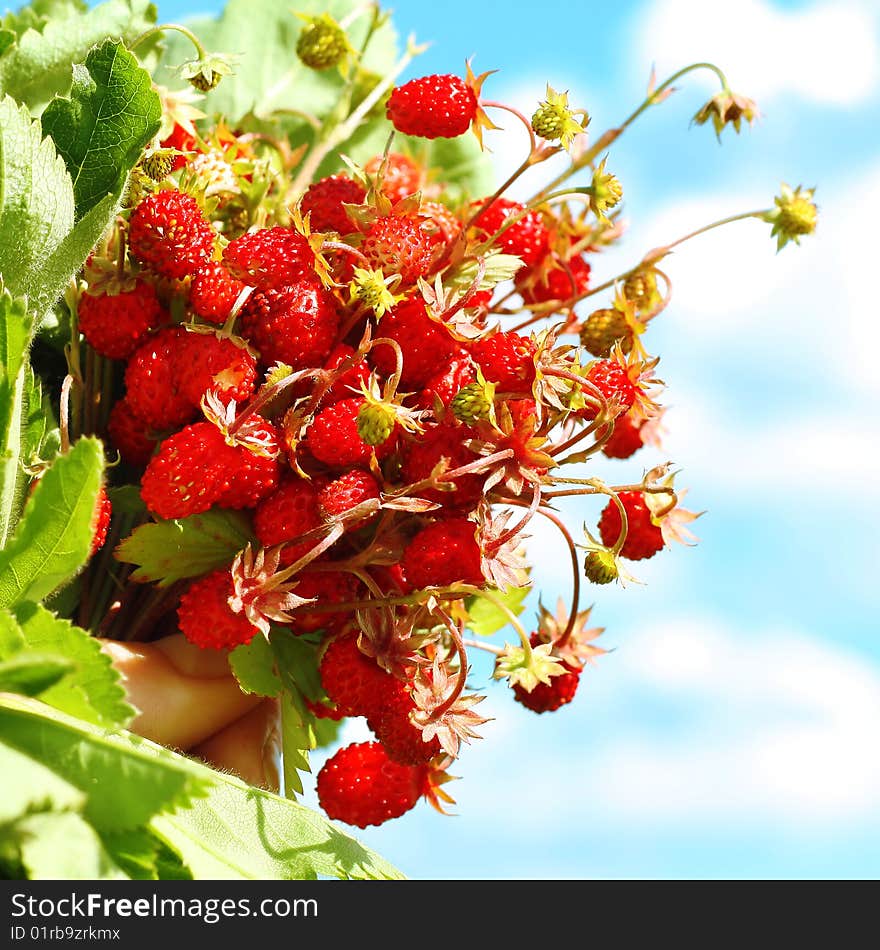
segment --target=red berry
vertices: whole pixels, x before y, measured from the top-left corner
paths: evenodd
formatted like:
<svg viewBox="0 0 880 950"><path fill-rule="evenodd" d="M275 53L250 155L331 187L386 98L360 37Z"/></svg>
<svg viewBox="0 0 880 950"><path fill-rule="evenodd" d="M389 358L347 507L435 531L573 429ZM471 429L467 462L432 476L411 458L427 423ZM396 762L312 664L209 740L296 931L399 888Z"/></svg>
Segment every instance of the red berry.
<svg viewBox="0 0 880 950"><path fill-rule="evenodd" d="M401 563L407 583L414 589L448 586L460 582L473 585L482 585L485 581L481 566L481 551L475 535L477 527L475 523L462 517L454 517L432 523L416 534L407 546Z"/></svg>
<svg viewBox="0 0 880 950"><path fill-rule="evenodd" d="M259 438L267 454L254 451L244 444L234 446L234 456L227 464L226 474L227 484L217 501L220 507L235 509L253 508L263 499L275 491L279 483L280 469L277 458L280 448L278 431L273 424L256 415L249 420L254 427L249 435Z"/></svg>
<svg viewBox="0 0 880 950"><path fill-rule="evenodd" d="M397 130L405 134L433 139L438 137L453 138L465 133L476 116L478 102L474 92L460 77L448 75L433 75L412 80L393 90L387 104L386 111L387 117Z"/></svg>
<svg viewBox="0 0 880 950"><path fill-rule="evenodd" d="M357 599L359 583L352 574L342 571L314 571L299 575L294 593L298 596L309 599L314 599L317 604L343 603ZM350 621L351 615L349 611L343 611L338 613L310 611L309 605L305 605L291 612L293 620L291 625L297 634L323 630L334 630Z"/></svg>
<svg viewBox="0 0 880 950"><path fill-rule="evenodd" d="M241 311L243 335L259 350L261 363L267 366L277 362L291 366L295 370L320 365L330 352L337 335L339 318L334 298L315 278L301 280L284 289L252 293Z"/></svg>
<svg viewBox="0 0 880 950"><path fill-rule="evenodd" d="M372 825L379 825L412 809L430 787L427 766L405 766L391 761L380 742L350 744L338 750L322 767L317 778L317 792L320 805L329 817L362 828Z"/></svg>
<svg viewBox="0 0 880 950"><path fill-rule="evenodd" d="M370 500L379 498L379 486L374 476L364 469L354 469L341 475L326 485L319 493L317 499L318 512L325 521L332 521L340 518L357 506ZM350 527L358 527L370 518L359 521Z"/></svg>
<svg viewBox="0 0 880 950"><path fill-rule="evenodd" d="M535 345L531 339L521 335L515 331L502 331L477 341L471 345L470 350L472 357L481 367L484 377L490 382L495 383L499 393L504 392L527 394L531 392L536 372L534 361Z"/></svg>
<svg viewBox="0 0 880 950"><path fill-rule="evenodd" d="M433 201L426 201L421 204L418 214L423 220L435 230L438 240L447 245L451 244L458 236L462 227L461 223L451 209L441 203Z"/></svg>
<svg viewBox="0 0 880 950"><path fill-rule="evenodd" d="M614 422L614 426L612 434L602 447L603 454L610 458L626 459L630 457L644 445L641 433L642 423L635 424L629 414L617 416Z"/></svg>
<svg viewBox="0 0 880 950"><path fill-rule="evenodd" d="M102 484L97 499L92 524L92 540L90 554L92 556L103 547L106 540L112 514L112 506L105 488Z"/></svg>
<svg viewBox="0 0 880 950"><path fill-rule="evenodd" d="M535 265L549 250L549 234L539 213L532 210L527 211L525 205L505 198L497 198L476 217L475 224L488 238L498 232L511 216L519 219L506 229L496 241L498 247L506 253L519 257L527 267ZM485 205L485 201L473 203L472 208L475 209Z"/></svg>
<svg viewBox="0 0 880 950"><path fill-rule="evenodd" d="M291 474L284 479L276 490L267 496L258 504L254 513L254 528L256 536L264 548L284 543L282 562L290 564L302 557L318 542L318 538L300 543L295 543L300 536L321 526L322 521L317 508L318 487L314 482Z"/></svg>
<svg viewBox="0 0 880 950"><path fill-rule="evenodd" d="M190 306L197 315L214 324L222 325L227 319L234 304L245 285L231 276L226 268L218 262L210 261L201 267L194 275L190 290Z"/></svg>
<svg viewBox="0 0 880 950"><path fill-rule="evenodd" d="M193 582L181 597L178 612L179 628L189 641L204 649L231 649L248 642L261 631L250 623L244 613L234 613L227 602L233 593L233 582L229 570L224 569L215 571Z"/></svg>
<svg viewBox="0 0 880 950"><path fill-rule="evenodd" d="M368 716L377 710L388 688L388 683L395 678L379 666L375 660L365 655L358 646L358 634L347 633L330 641L320 661L319 670L322 685L328 697L345 716Z"/></svg>
<svg viewBox="0 0 880 950"><path fill-rule="evenodd" d="M316 718L321 719L329 719L337 722L346 717L335 706L323 701L312 701L306 697L305 700L306 705Z"/></svg>
<svg viewBox="0 0 880 950"><path fill-rule="evenodd" d="M322 401L325 406L353 396L361 392L361 382L366 383L369 378L369 368L363 359L355 363L338 378L324 395ZM336 345L327 358L323 368L330 370L334 370L338 368L351 356L355 354L354 348L344 343Z"/></svg>
<svg viewBox="0 0 880 950"><path fill-rule="evenodd" d="M169 327L159 331L144 342L134 353L128 363L125 371L126 397L132 412L147 425L157 430L176 428L193 417L195 405L180 392L183 379L177 370L176 354L185 343L187 333L182 327Z"/></svg>
<svg viewBox="0 0 880 950"><path fill-rule="evenodd" d="M634 403L636 395L636 390L624 367L614 359L603 359L593 362L587 374L588 381L598 388L606 400L617 399L618 414L626 413ZM591 419L595 418L597 411L594 406L588 405L578 413L584 418Z"/></svg>
<svg viewBox="0 0 880 950"><path fill-rule="evenodd" d="M386 314L380 321L377 336L390 338L399 344L403 354L403 369L401 379L403 386L409 388L422 386L436 373L438 365L444 366L459 349L459 345L444 326L429 318L422 297L414 297L403 301ZM379 344L372 349L370 355L372 363L386 376L390 376L396 369L396 351L388 344Z"/></svg>
<svg viewBox="0 0 880 950"><path fill-rule="evenodd" d="M386 693L377 712L368 718L368 724L384 747L389 758L400 764L413 766L427 763L442 750L436 735L429 741L424 740L422 731L412 722L411 713L417 708L408 687L399 680L393 678L390 687L386 685Z"/></svg>
<svg viewBox="0 0 880 950"><path fill-rule="evenodd" d="M368 161L364 170L370 177L377 176L384 163L381 183L379 189L393 204L422 190L425 180L425 171L415 160L404 154L391 152L386 156L377 156Z"/></svg>
<svg viewBox="0 0 880 950"><path fill-rule="evenodd" d="M357 397L341 400L318 413L307 430L305 444L315 459L334 469L344 469L368 464L374 448L378 458L382 458L393 449L396 439L396 433L392 433L386 441L376 446L371 446L362 440L357 429L357 419L361 406L365 404L365 399Z"/></svg>
<svg viewBox="0 0 880 950"><path fill-rule="evenodd" d="M148 264L159 274L174 279L180 279L193 274L212 256L215 233L194 198L175 190L163 190L145 197L132 213L129 228L129 248L137 259Z"/></svg>
<svg viewBox="0 0 880 950"><path fill-rule="evenodd" d="M176 122L170 134L160 142L161 148L172 148L184 152L188 152L197 150L197 140L193 135ZM172 171L176 171L185 166L189 160L185 155L175 156Z"/></svg>
<svg viewBox="0 0 880 950"><path fill-rule="evenodd" d="M392 214L376 219L367 230L360 248L371 268L380 270L386 275L400 275L400 286L411 286L421 277L427 275L436 259L437 237L429 232L418 218L408 215Z"/></svg>
<svg viewBox="0 0 880 950"><path fill-rule="evenodd" d="M232 277L263 290L283 288L297 283L306 278L314 279L314 254L307 239L297 231L284 227L275 227L247 233L230 242L223 251L223 260Z"/></svg>
<svg viewBox="0 0 880 950"><path fill-rule="evenodd" d="M513 686L514 697L517 701L534 712L541 713L554 711L572 700L577 690L582 670L563 660L561 664L567 671L552 677L549 684L539 682L529 693L519 684ZM537 633L533 633L530 638L531 646L536 646L543 642Z"/></svg>
<svg viewBox="0 0 880 950"><path fill-rule="evenodd" d="M256 361L244 346L239 345L231 338L219 336L213 333L186 333L175 355L173 365L180 394L196 408L200 406L203 396L209 392L216 392L224 403L234 400L238 402L244 401L253 393L257 378Z"/></svg>
<svg viewBox="0 0 880 950"><path fill-rule="evenodd" d="M475 461L477 457L463 444L470 431L466 427L442 424L424 432L417 440L407 444L401 471L404 480L410 484L420 482L430 477L436 466L445 458L449 470L464 466ZM432 488L422 488L415 493L419 496L446 506L469 510L474 508L482 495L482 490L485 474L460 475L450 481L455 485L455 491L444 491Z"/></svg>
<svg viewBox="0 0 880 950"><path fill-rule="evenodd" d="M450 358L448 364L429 378L417 398L417 407L423 409L434 409L436 397L442 405L448 407L452 400L461 388L470 383L476 381L476 371L469 354L463 349Z"/></svg>
<svg viewBox="0 0 880 950"><path fill-rule="evenodd" d="M650 510L647 506L642 491L620 492L618 496L627 514L628 529L626 539L620 553L623 557L633 560L650 558L664 548L664 541L661 529L653 523ZM611 547L617 542L621 529L621 516L616 504L611 500L602 512L599 523L599 530L602 542L607 547Z"/></svg>
<svg viewBox="0 0 880 950"><path fill-rule="evenodd" d="M118 451L125 462L136 467L142 467L147 464L159 440L150 436L150 427L133 413L127 396L114 404L110 412L107 429L111 444Z"/></svg>
<svg viewBox="0 0 880 950"><path fill-rule="evenodd" d="M344 235L354 232L357 228L345 210L344 204L358 205L364 202L366 191L361 183L343 175L336 175L321 179L310 186L302 198L301 209L303 216L310 214L309 222L311 230L324 232L331 231Z"/></svg>
<svg viewBox="0 0 880 950"><path fill-rule="evenodd" d="M115 294L92 294L88 291L81 296L78 307L79 327L88 342L96 352L112 359L128 359L150 331L161 322L162 310L152 284L142 279L137 279L132 289Z"/></svg>
<svg viewBox="0 0 880 950"><path fill-rule="evenodd" d="M556 300L565 301L582 294L588 289L591 267L581 255L575 255L563 264L557 264L536 275L529 275L533 278L529 281L521 279L516 282L525 304L535 304Z"/></svg>

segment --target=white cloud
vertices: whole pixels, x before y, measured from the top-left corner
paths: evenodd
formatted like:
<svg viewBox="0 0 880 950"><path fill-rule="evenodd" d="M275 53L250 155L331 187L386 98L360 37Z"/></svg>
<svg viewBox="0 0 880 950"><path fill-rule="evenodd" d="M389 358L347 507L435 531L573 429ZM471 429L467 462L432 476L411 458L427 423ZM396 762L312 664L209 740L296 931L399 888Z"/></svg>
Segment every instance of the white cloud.
<svg viewBox="0 0 880 950"><path fill-rule="evenodd" d="M661 76L690 62L711 60L725 70L734 89L756 98L760 104L779 94L792 92L812 101L844 105L863 101L871 95L878 82L880 16L871 0L827 0L793 12L779 10L765 0L740 0L719 10L719 4L698 0L658 0L641 21L640 51L645 62L655 61Z"/></svg>

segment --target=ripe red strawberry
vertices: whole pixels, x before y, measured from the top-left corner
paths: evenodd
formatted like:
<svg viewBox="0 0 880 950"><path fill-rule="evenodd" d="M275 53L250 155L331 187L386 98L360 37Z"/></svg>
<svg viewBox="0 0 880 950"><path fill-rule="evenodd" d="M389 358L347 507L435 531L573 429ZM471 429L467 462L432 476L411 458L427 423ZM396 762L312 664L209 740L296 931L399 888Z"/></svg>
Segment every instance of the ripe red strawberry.
<svg viewBox="0 0 880 950"><path fill-rule="evenodd" d="M591 269L590 264L580 255L574 255L563 264L557 263L547 269L517 280L517 285L525 304L536 304L555 300L566 301L588 291Z"/></svg>
<svg viewBox="0 0 880 950"><path fill-rule="evenodd" d="M273 424L257 415L249 419L252 426L249 435L262 443L263 452L255 452L244 443L234 446L234 457L227 463L226 474L227 484L216 502L222 507L233 509L252 508L277 489L280 477L280 469L277 457L280 450L279 433Z"/></svg>
<svg viewBox="0 0 880 950"><path fill-rule="evenodd" d="M247 233L229 243L223 251L223 260L232 277L263 290L283 288L297 283L306 278L314 279L314 254L307 239L297 231L284 227L275 227Z"/></svg>
<svg viewBox="0 0 880 950"><path fill-rule="evenodd" d="M481 567L481 551L475 536L477 525L463 517L454 517L432 523L417 533L407 546L401 563L407 583L414 589L448 586L460 582L473 585L481 585L485 582Z"/></svg>
<svg viewBox="0 0 880 950"><path fill-rule="evenodd" d="M478 104L474 91L459 76L447 75L432 75L412 80L394 89L387 103L386 114L396 129L404 134L433 139L438 137L451 138L464 134L476 116Z"/></svg>
<svg viewBox="0 0 880 950"><path fill-rule="evenodd" d="M92 541L90 551L90 557L103 547L106 540L112 514L112 506L105 487L102 485L99 492L93 517L92 526Z"/></svg>
<svg viewBox="0 0 880 950"><path fill-rule="evenodd" d="M549 251L549 234L539 213L532 210L527 211L525 205L505 198L498 198L485 208L485 201L473 202L472 209L484 207L476 219L475 224L488 238L498 232L510 217L518 217L517 221L505 230L496 242L499 249L508 254L518 256L526 266L534 266Z"/></svg>
<svg viewBox="0 0 880 950"><path fill-rule="evenodd" d="M474 462L478 457L465 446L464 440L470 437L470 431L467 427L448 424L441 424L425 432L417 439L407 444L401 471L404 480L410 484L420 482L430 477L436 466L445 458L449 470ZM431 488L418 489L417 495L445 506L457 508L467 511L474 508L482 495L482 490L485 474L468 474L450 480L455 486L455 491L443 491Z"/></svg>
<svg viewBox="0 0 880 950"><path fill-rule="evenodd" d="M367 465L375 448L377 458L382 458L393 449L396 439L395 431L381 444L372 447L363 441L358 433L357 422L358 414L366 399L359 397L341 400L318 413L307 430L305 444L315 459L334 469L339 469Z"/></svg>
<svg viewBox="0 0 880 950"><path fill-rule="evenodd" d="M577 690L582 670L562 659L561 664L567 671L552 677L549 684L539 682L530 693L518 684L513 686L513 692L516 700L527 708L537 713L551 712L572 701ZM536 646L543 642L537 633L533 633L530 638L531 646Z"/></svg>
<svg viewBox="0 0 880 950"><path fill-rule="evenodd" d="M411 693L405 684L399 680L392 678L391 684L386 684L385 695L378 710L368 718L368 724L385 749L388 757L399 764L414 766L426 763L441 751L440 743L436 736L429 741L424 740L422 730L412 723L411 714L416 708Z"/></svg>
<svg viewBox="0 0 880 950"><path fill-rule="evenodd" d="M239 345L231 338L219 336L213 333L186 333L173 359L173 367L178 383L178 392L196 408L200 406L203 395L214 390L225 404L234 399L237 403L243 401L253 393L257 379L256 360L243 345Z"/></svg>
<svg viewBox="0 0 880 950"><path fill-rule="evenodd" d="M642 491L619 492L619 498L627 514L628 530L626 539L620 553L623 557L633 560L650 558L664 548L664 541L661 529L652 520ZM621 528L620 512L612 499L602 512L599 523L599 531L603 544L610 548L617 542Z"/></svg>
<svg viewBox="0 0 880 950"><path fill-rule="evenodd" d="M323 232L332 231L344 235L354 232L357 228L345 210L344 204L360 204L364 202L366 191L362 184L344 175L335 175L321 179L310 186L301 200L301 213L310 215L310 230Z"/></svg>
<svg viewBox="0 0 880 950"><path fill-rule="evenodd" d="M433 201L426 201L421 204L418 214L436 234L439 241L446 245L451 244L461 232L462 224L451 209L441 203Z"/></svg>
<svg viewBox="0 0 880 950"><path fill-rule="evenodd" d="M284 479L276 490L267 496L258 504L254 513L254 528L256 536L263 548L285 543L281 557L284 564L292 564L317 544L318 538L300 543L293 543L302 535L320 526L322 521L317 508L318 486L312 481L291 474Z"/></svg>
<svg viewBox="0 0 880 950"><path fill-rule="evenodd" d="M226 321L235 302L245 285L232 277L223 265L214 261L209 261L196 271L190 289L190 306L196 314L209 322L220 325Z"/></svg>
<svg viewBox="0 0 880 950"><path fill-rule="evenodd" d="M175 190L161 190L144 198L132 213L129 228L129 246L132 253L138 260L148 264L160 275L174 279L180 279L193 274L212 256L215 233L193 197Z"/></svg>
<svg viewBox="0 0 880 950"><path fill-rule="evenodd" d="M612 434L603 446L601 450L606 457L622 459L629 458L644 445L641 430L643 423L634 424L630 415L619 415L615 420Z"/></svg>
<svg viewBox="0 0 880 950"><path fill-rule="evenodd" d="M321 658L319 668L321 683L328 697L345 716L369 716L376 710L387 690L387 683L394 678L378 665L374 659L365 655L358 646L358 634L352 632L331 639Z"/></svg>
<svg viewBox="0 0 880 950"><path fill-rule="evenodd" d="M161 518L172 519L206 511L217 501L228 487L228 471L237 465L236 452L227 445L219 428L204 420L185 427L162 442L158 452L150 459L141 481L141 496L150 511Z"/></svg>
<svg viewBox="0 0 880 950"><path fill-rule="evenodd" d="M305 703L309 710L319 719L329 719L337 722L346 717L333 705L323 701L313 701L305 697Z"/></svg>
<svg viewBox="0 0 880 950"><path fill-rule="evenodd" d="M480 366L487 381L495 383L498 392L530 394L536 371L534 362L535 344L530 338L521 335L515 331L502 331L474 342L470 347L471 356Z"/></svg>
<svg viewBox="0 0 880 950"><path fill-rule="evenodd" d="M160 142L161 148L172 148L183 152L196 151L198 146L197 138L176 122L170 134ZM192 156L179 155L174 158L172 171L176 171L185 166Z"/></svg>
<svg viewBox="0 0 880 950"><path fill-rule="evenodd" d="M132 289L115 294L102 293L94 295L88 291L81 296L78 307L79 327L88 342L96 352L112 359L127 359L144 339L161 321L163 313L152 284L139 278Z"/></svg>
<svg viewBox="0 0 880 950"><path fill-rule="evenodd" d="M359 505L373 499L379 499L379 486L375 478L370 472L363 469L352 469L327 484L319 493L317 499L318 514L326 521L332 521L341 518L348 512ZM362 519L349 527L358 527L366 523L366 519Z"/></svg>
<svg viewBox="0 0 880 950"><path fill-rule="evenodd" d="M159 440L150 436L150 427L133 413L127 396L113 404L109 416L107 430L112 446L118 451L125 462L136 467L146 466Z"/></svg>
<svg viewBox="0 0 880 950"><path fill-rule="evenodd" d="M428 274L436 259L437 237L431 234L417 217L401 214L391 214L376 219L367 230L360 248L371 268L380 270L387 276L400 275L400 286L411 286L420 278Z"/></svg>
<svg viewBox="0 0 880 950"><path fill-rule="evenodd" d="M339 319L334 297L313 277L308 279L301 279L285 289L253 293L248 299L241 312L243 334L260 353L261 364L268 366L278 362L291 366L294 370L320 365L328 355L334 343L338 329Z"/></svg>
<svg viewBox="0 0 880 950"><path fill-rule="evenodd" d="M420 798L430 791L428 766L405 766L391 761L380 742L351 744L338 750L322 767L317 778L317 792L320 805L329 817L361 828L376 825L400 816L414 807Z"/></svg>
<svg viewBox="0 0 880 950"><path fill-rule="evenodd" d="M391 338L400 345L403 355L403 368L401 382L407 390L424 385L436 372L438 366L444 366L459 349L459 345L444 326L428 317L423 299L419 296L403 300L380 320L375 336ZM371 350L370 357L373 364L386 376L390 376L396 368L396 351L390 346L381 343Z"/></svg>
<svg viewBox="0 0 880 950"><path fill-rule="evenodd" d="M415 160L401 153L389 152L386 161L384 156L377 156L369 160L365 167L365 172L372 177L376 176L384 163L382 178L379 190L393 203L421 191L425 182L425 171Z"/></svg>
<svg viewBox="0 0 880 950"><path fill-rule="evenodd" d="M168 327L159 331L145 341L133 354L125 369L126 398L132 412L148 426L159 431L178 427L194 416L194 404L184 396L180 389L183 380L177 370L175 359L177 352L184 344L187 333L182 327Z"/></svg>
<svg viewBox="0 0 880 950"><path fill-rule="evenodd" d="M221 569L204 576L193 582L181 597L178 612L179 628L188 640L203 649L231 649L248 642L261 631L250 623L244 613L234 613L227 602L233 593L232 575L228 569Z"/></svg>
<svg viewBox="0 0 880 950"><path fill-rule="evenodd" d="M366 383L369 377L369 368L363 359L353 365L338 378L324 395L322 401L325 406L353 396L361 392L361 382ZM333 370L339 368L347 359L355 353L354 347L341 343L336 345L330 353L324 364L324 369Z"/></svg>
<svg viewBox="0 0 880 950"><path fill-rule="evenodd" d="M314 599L317 604L344 603L358 599L359 581L351 574L344 571L314 571L299 575L295 591L296 595L308 599ZM337 613L312 611L308 604L292 611L293 621L291 625L295 633L300 634L320 630L333 631L350 622L351 618L350 610Z"/></svg>
<svg viewBox="0 0 880 950"><path fill-rule="evenodd" d="M417 408L434 410L435 398L439 400L442 405L448 407L455 395L466 385L476 380L476 371L469 354L465 350L461 350L450 358L448 364L429 378L417 398Z"/></svg>
<svg viewBox="0 0 880 950"><path fill-rule="evenodd" d="M633 405L636 395L636 390L623 367L614 359L603 359L593 362L587 374L587 379L600 390L607 400L617 399L618 408L618 414L626 413ZM597 413L595 407L588 405L578 414L587 419L594 419Z"/></svg>

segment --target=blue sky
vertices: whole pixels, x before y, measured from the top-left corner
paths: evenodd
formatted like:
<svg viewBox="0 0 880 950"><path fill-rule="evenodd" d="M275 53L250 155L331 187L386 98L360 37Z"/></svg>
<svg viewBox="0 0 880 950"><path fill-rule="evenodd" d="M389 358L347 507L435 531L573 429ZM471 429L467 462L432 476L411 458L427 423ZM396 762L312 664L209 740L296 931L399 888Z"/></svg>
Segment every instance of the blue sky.
<svg viewBox="0 0 880 950"><path fill-rule="evenodd" d="M727 213L770 205L781 180L816 187L822 218L816 237L777 255L767 227L748 221L683 248L667 262L675 289L673 302L647 335L668 385L668 434L662 454L596 466L593 473L623 481L638 479L643 464L670 458L681 468L692 506L708 512L697 524L700 546L668 552L638 570L647 587L597 591L594 615L614 651L585 673L574 704L542 718L521 709L478 663L472 682L487 686L492 724L456 765L456 817L442 818L423 805L402 819L359 835L414 878L771 877L880 875L880 636L873 473L879 461L875 223L880 219L880 130L875 119L880 80L880 13L872 0L738 0L621 0L614 4L544 0L543 4L401 0L393 5L399 31L433 43L409 73L460 72L465 58L475 54L475 69L498 69L485 94L531 109L548 81L590 111L594 133L623 118L640 99L653 61L661 77L695 59L712 59L727 71L732 87L758 99L765 118L738 138L726 130L720 147L708 128L689 128L689 119L712 90L706 79L687 80L669 102L650 112L615 146L609 164L624 184L629 229L620 249L595 263L597 280L611 275L645 251ZM530 543L536 587L549 603L568 592L551 535L537 528ZM515 128L488 139L501 172L521 143ZM167 20L218 9L220 4L160 2L160 15ZM599 507L570 506L573 523L595 520Z"/></svg>

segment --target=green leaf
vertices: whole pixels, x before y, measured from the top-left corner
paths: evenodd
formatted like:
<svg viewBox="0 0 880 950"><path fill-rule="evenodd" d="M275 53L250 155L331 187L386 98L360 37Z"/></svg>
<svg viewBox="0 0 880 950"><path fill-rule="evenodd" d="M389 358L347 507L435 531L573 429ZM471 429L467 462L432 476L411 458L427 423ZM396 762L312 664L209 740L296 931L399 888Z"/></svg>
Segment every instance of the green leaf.
<svg viewBox="0 0 880 950"><path fill-rule="evenodd" d="M45 23L42 31L31 29L22 34L18 43L6 50L0 60L0 92L9 94L37 113L57 94L62 94L70 88L72 63L82 62L91 47L111 36L129 43L156 22L155 6L147 0L109 0L85 12L70 10L68 15L54 16Z"/></svg>
<svg viewBox="0 0 880 950"><path fill-rule="evenodd" d="M2 28L11 32L16 39L21 37L26 30L31 29L41 31L51 19L57 19L69 16L76 12L84 12L87 8L87 4L78 0L35 0L32 3L17 10L6 13L0 21Z"/></svg>
<svg viewBox="0 0 880 950"><path fill-rule="evenodd" d="M230 666L240 686L243 691L269 697L277 696L283 687L275 667L275 655L267 639L261 635L257 635L247 644L243 644L234 649L229 656Z"/></svg>
<svg viewBox="0 0 880 950"><path fill-rule="evenodd" d="M15 830L21 837L21 861L31 880L116 880L128 878L106 851L100 837L88 822L74 812L36 814L25 817L17 823Z"/></svg>
<svg viewBox="0 0 880 950"><path fill-rule="evenodd" d="M155 581L162 588L184 578L198 576L229 565L237 553L254 540L250 524L245 516L237 512L214 509L207 512L182 519L146 524L139 527L116 548L115 556L121 561L138 566L131 576L134 580L144 582Z"/></svg>
<svg viewBox="0 0 880 950"><path fill-rule="evenodd" d="M73 181L77 218L81 217L107 194L120 195L129 172L140 156L144 147L159 130L162 104L153 89L150 74L140 66L136 57L119 42L107 40L87 54L84 65L73 66L73 85L70 98L56 98L48 106L42 116L43 131L52 137Z"/></svg>
<svg viewBox="0 0 880 950"><path fill-rule="evenodd" d="M32 367L28 367L24 380L23 395L24 408L21 432L21 457L25 464L29 464L37 460L52 461L60 450L60 432L51 403Z"/></svg>
<svg viewBox="0 0 880 950"><path fill-rule="evenodd" d="M39 698L47 704L99 726L114 728L128 725L136 711L127 703L125 691L109 656L102 651L98 642L85 631L54 615L39 604L25 603L16 607L15 614L29 651L58 654L75 663L75 670L44 692Z"/></svg>
<svg viewBox="0 0 880 950"><path fill-rule="evenodd" d="M0 823L9 823L29 813L53 810L58 811L81 810L87 799L83 792L55 774L48 764L41 763L40 759L18 751L5 743L5 737L0 737L0 772L6 779L0 786Z"/></svg>
<svg viewBox="0 0 880 950"><path fill-rule="evenodd" d="M82 438L67 453L59 456L40 479L26 506L13 538L0 553L0 607L8 607L25 600L39 600L48 595L77 572L88 558L92 539L91 527L104 467L104 457L100 442L93 438Z"/></svg>
<svg viewBox="0 0 880 950"><path fill-rule="evenodd" d="M270 641L277 663L277 668L283 684L289 691L302 693L310 701L316 702L324 698L325 694L321 683L318 662L318 656L314 640L308 636L297 636L289 628L276 626L271 630Z"/></svg>
<svg viewBox="0 0 880 950"><path fill-rule="evenodd" d="M25 641L23 633L14 617L8 611L0 610L0 659L7 659L25 647Z"/></svg>
<svg viewBox="0 0 880 950"><path fill-rule="evenodd" d="M0 548L4 545L17 520L21 498L22 469L22 419L26 404L25 383L28 378L27 355L33 330L33 317L28 313L25 299L15 299L4 289L0 294Z"/></svg>
<svg viewBox="0 0 880 950"><path fill-rule="evenodd" d="M468 615L467 625L474 633L488 637L509 624L508 616L497 606L483 597L473 596L464 601ZM504 592L498 591L493 591L494 596L506 606L514 615L519 616L525 609L524 602L531 590L530 585L518 588L511 588Z"/></svg>
<svg viewBox="0 0 880 950"><path fill-rule="evenodd" d="M283 692L280 703L283 790L288 799L294 799L303 793L304 789L300 772L311 772L308 752L317 746L312 725L314 718L307 710L299 692Z"/></svg>
<svg viewBox="0 0 880 950"><path fill-rule="evenodd" d="M114 734L58 711L38 701L6 694L0 697L0 744L27 756L38 766L42 766L86 796L82 809L83 816L99 831L114 832L140 828L159 812L184 805L194 796L204 794L210 783L210 771L192 761L139 738L124 733Z"/></svg>
<svg viewBox="0 0 880 950"><path fill-rule="evenodd" d="M40 123L31 119L26 109L7 96L0 101L0 273L6 286L15 297L27 296L31 310L36 310L35 301L39 296L43 281L42 271L47 259L51 257L73 226L74 206L73 187L68 173L51 140L43 138Z"/></svg>
<svg viewBox="0 0 880 950"><path fill-rule="evenodd" d="M158 880L157 862L161 843L149 830L143 828L128 831L102 834L101 839L104 848L112 860L130 879L143 880Z"/></svg>
<svg viewBox="0 0 880 950"><path fill-rule="evenodd" d="M314 726L315 748L321 748L329 746L338 741L342 723L340 721L329 718L321 718L315 717Z"/></svg>
<svg viewBox="0 0 880 950"><path fill-rule="evenodd" d="M0 662L0 692L8 692L31 696L39 695L57 682L74 668L74 664L64 657L37 653L24 653Z"/></svg>

